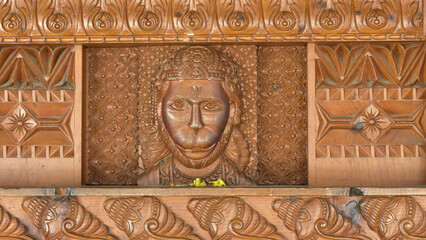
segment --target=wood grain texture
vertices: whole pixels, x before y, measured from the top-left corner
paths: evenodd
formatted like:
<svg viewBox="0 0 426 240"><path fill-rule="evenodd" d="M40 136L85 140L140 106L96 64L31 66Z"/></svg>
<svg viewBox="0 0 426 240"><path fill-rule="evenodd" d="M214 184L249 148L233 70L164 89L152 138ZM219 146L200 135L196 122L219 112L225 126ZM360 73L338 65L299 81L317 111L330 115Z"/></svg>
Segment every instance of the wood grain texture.
<svg viewBox="0 0 426 240"><path fill-rule="evenodd" d="M282 0L220 0L216 1L206 0L133 0L129 1L119 0L80 0L76 1L56 0L31 1L27 0L10 0L1 2L0 25L1 42L7 44L38 43L95 43L170 42L250 42L257 41L264 42L273 41L277 42L288 41L292 42L329 41L424 41L423 18L423 0L397 0L375 1L351 0L298 0L294 1Z"/></svg>
<svg viewBox="0 0 426 240"><path fill-rule="evenodd" d="M81 93L78 94L77 102L75 92L81 84L81 69L76 70L76 63L81 62L82 56L77 49L69 46L47 46L37 47L28 46L24 47L0 47L0 158L4 161L0 168L3 173L0 181L3 186L28 186L34 184L52 184L55 180L44 177L34 180L34 171L46 176L57 177L54 167L58 167L56 171L66 173L66 177L56 178L58 182L65 184L80 184L81 170L80 150L76 151L75 147L80 145L81 128L77 128L81 120L81 113L74 110L81 107L79 100ZM54 159L59 159L55 163Z"/></svg>
<svg viewBox="0 0 426 240"><path fill-rule="evenodd" d="M351 196L349 189L338 188L334 189L315 188L266 188L238 189L226 187L221 189L211 188L175 188L163 188L168 191L157 195L148 188L109 189L105 188L82 188L69 189L65 188L47 189L0 189L0 214L0 236L5 239L52 239L52 237L70 239L167 239L171 238L188 239L229 239L367 239L375 240L384 239L422 239L426 237L425 214L426 205L424 188L418 188L408 192L403 188L386 189L382 188L368 189L358 189L358 193L372 193L374 196ZM270 194L264 194L265 189L269 189ZM404 195L395 196L396 192Z"/></svg>
<svg viewBox="0 0 426 240"><path fill-rule="evenodd" d="M389 185L422 184L426 183L425 175L426 167L424 150L426 142L425 133L425 70L425 45L421 43L412 43L408 44L398 43L384 44L338 44L334 45L322 44L316 46L315 61L315 85L315 122L315 148L314 175L310 183L316 185L352 184L368 186ZM406 161L411 161L407 166Z"/></svg>

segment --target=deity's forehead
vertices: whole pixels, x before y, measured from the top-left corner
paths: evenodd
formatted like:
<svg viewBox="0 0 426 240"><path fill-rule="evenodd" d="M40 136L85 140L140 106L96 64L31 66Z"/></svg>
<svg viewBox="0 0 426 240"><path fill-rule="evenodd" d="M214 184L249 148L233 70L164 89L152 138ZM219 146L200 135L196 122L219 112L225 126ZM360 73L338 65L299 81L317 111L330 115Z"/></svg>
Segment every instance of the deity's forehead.
<svg viewBox="0 0 426 240"><path fill-rule="evenodd" d="M166 100L176 97L184 97L194 101L199 100L212 98L216 98L224 101L228 101L228 97L222 85L222 81L212 80L184 80L182 81L170 81L168 89L165 96Z"/></svg>
<svg viewBox="0 0 426 240"><path fill-rule="evenodd" d="M181 81L190 79L193 80L208 80L225 81L227 73L232 67L227 60L220 55L217 51L203 46L192 46L194 47L185 48L178 51L169 59L166 71L165 72L164 80L169 81Z"/></svg>

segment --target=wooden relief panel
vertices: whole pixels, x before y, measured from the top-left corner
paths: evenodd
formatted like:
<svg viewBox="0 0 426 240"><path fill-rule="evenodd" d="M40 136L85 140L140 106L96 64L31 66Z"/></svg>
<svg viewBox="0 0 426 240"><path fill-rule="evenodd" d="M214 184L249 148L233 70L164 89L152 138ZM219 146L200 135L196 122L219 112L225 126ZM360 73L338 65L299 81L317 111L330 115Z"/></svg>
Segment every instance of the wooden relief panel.
<svg viewBox="0 0 426 240"><path fill-rule="evenodd" d="M270 194L271 188L254 188L247 191L241 188L225 189L198 189L191 191L184 189L174 188L173 196L168 196L168 191L159 191L157 196L148 196L149 189L131 189L116 191L104 188L95 188L87 189L76 188L72 189L56 189L56 195L49 189L37 190L3 190L0 199L0 238L16 240L45 239L106 239L110 240L121 239L186 239L190 240L217 239L271 239L275 240L292 239L356 239L361 240L422 239L426 238L426 204L422 189L413 190L391 189L395 193L414 193L414 195L369 195L368 192L378 193L385 189L357 189L361 193L367 193L369 196L348 196L349 189L300 188L296 189L288 188L284 189L272 188L278 194ZM35 195L27 198L21 195ZM69 190L77 196L71 196Z"/></svg>
<svg viewBox="0 0 426 240"><path fill-rule="evenodd" d="M89 58L88 77L88 117L89 115L87 132L88 138L88 183L97 184L130 184L134 183L137 169L138 145L139 141L137 132L138 128L138 113L140 72L139 71L139 54L136 48L90 48L88 51Z"/></svg>
<svg viewBox="0 0 426 240"><path fill-rule="evenodd" d="M5 43L85 43L174 42L178 41L195 42L260 42L271 41L275 42L290 41L356 41L363 40L376 41L415 41L424 40L423 20L424 16L423 1L419 0L269 0L102 0L79 0L75 1L61 0L44 0L40 1L22 0L9 0L0 2L0 40Z"/></svg>
<svg viewBox="0 0 426 240"><path fill-rule="evenodd" d="M339 169L344 174L349 174L344 179L338 173L335 180L341 184L349 184L347 180L356 181L350 184L425 184L426 180L424 173L426 169L425 154L426 141L425 134L425 91L425 53L426 45L419 43L390 43L388 44L322 44L317 46L315 52L315 71L316 145L315 155L316 159L315 167L320 175L315 178L314 183L325 184L331 183L323 177L331 171L335 172L329 164L341 163ZM362 179L364 174L372 174L382 168L391 176L385 176L381 173L381 179L372 176ZM357 165L354 169L350 170L349 161ZM397 167L403 165L407 168Z"/></svg>
<svg viewBox="0 0 426 240"><path fill-rule="evenodd" d="M55 180L40 179L36 180L34 174L54 174L50 176L55 179L54 168L59 166L58 172L69 174L69 178L61 175L61 179L56 179L57 183L70 184L77 184L80 180L72 176L76 154L74 149L76 140L74 124L75 109L75 91L76 87L75 74L75 50L71 47L59 47L5 47L0 49L0 150L1 170L4 174L0 179L2 185L14 185L47 184ZM64 167L59 167L61 163ZM80 168L75 171L80 172Z"/></svg>
<svg viewBox="0 0 426 240"><path fill-rule="evenodd" d="M229 184L236 184L244 174L255 180L257 176L257 112L256 101L257 97L256 60L256 46L212 46L213 52L222 54L214 56L232 63L232 81L234 81L235 103L239 105L236 111L235 125L239 128L231 127L225 135L231 138L229 147L244 143L242 155L232 155L230 148L226 154L231 164L226 163L223 167L218 167L217 162L226 161L218 159L215 163L216 167L206 172L193 175L181 171L170 157L171 151L163 141L164 128L161 131L162 119L158 114L158 109L162 100L161 92L162 80L158 80L161 69L165 67L168 58L184 47L178 46L151 47L146 46L137 48L103 49L89 49L89 62L88 137L89 141L88 146L89 151L88 158L88 183L95 184L135 184L138 177L145 180L138 180L140 184L157 185L172 182L183 184L191 183L193 176L205 177L207 181L219 178L225 178L226 174L235 174L236 170L235 165L240 164L237 172L241 172L241 177L235 176L228 179ZM148 179L147 171L156 172L156 180ZM203 88L204 82L200 82L199 86ZM139 167L135 164L139 161Z"/></svg>
<svg viewBox="0 0 426 240"><path fill-rule="evenodd" d="M306 47L302 46L290 46L288 47L260 47L259 50L259 121L258 127L259 145L259 183L264 184L307 184L307 97L306 54Z"/></svg>

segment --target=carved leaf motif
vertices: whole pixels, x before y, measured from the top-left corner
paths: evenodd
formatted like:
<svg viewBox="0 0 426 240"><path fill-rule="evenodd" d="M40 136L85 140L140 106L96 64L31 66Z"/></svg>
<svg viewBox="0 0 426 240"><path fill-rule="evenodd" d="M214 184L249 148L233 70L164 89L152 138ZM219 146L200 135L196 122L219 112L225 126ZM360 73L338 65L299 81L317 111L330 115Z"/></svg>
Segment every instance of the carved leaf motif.
<svg viewBox="0 0 426 240"><path fill-rule="evenodd" d="M396 196L394 197L366 197L360 200L359 206L361 214L367 222L370 228L379 234L382 240L395 239L426 239L426 213L425 211L414 198L406 196Z"/></svg>
<svg viewBox="0 0 426 240"><path fill-rule="evenodd" d="M418 33L422 32L423 28L424 21L423 16L423 11L424 1L418 0L402 0L402 22L404 26L404 29L408 32Z"/></svg>
<svg viewBox="0 0 426 240"><path fill-rule="evenodd" d="M192 228L179 218L175 214L168 210L166 206L154 197L132 197L128 198L115 198L109 199L104 203L104 207L111 219L115 222L119 229L125 232L130 239L177 239L196 240L201 239L193 233Z"/></svg>
<svg viewBox="0 0 426 240"><path fill-rule="evenodd" d="M355 87L359 88L372 87L386 87L411 86L420 87L426 85L424 76L425 48L426 44L414 43L410 44L402 43L389 43L387 44L353 44L323 45L317 45L316 52L318 58L316 61L316 68L317 78L316 87Z"/></svg>
<svg viewBox="0 0 426 240"><path fill-rule="evenodd" d="M355 15L356 23L359 32L364 33L389 33L395 30L401 17L399 13L398 15L399 8L397 3L391 0L370 0L368 1L354 1L355 12L361 12Z"/></svg>
<svg viewBox="0 0 426 240"><path fill-rule="evenodd" d="M224 197L222 198L209 198L191 199L187 206L190 211L203 229L210 232L209 233L213 240L221 239L286 239L276 232L276 227L268 222L267 220L249 205L239 198L235 197Z"/></svg>
<svg viewBox="0 0 426 240"><path fill-rule="evenodd" d="M88 34L101 35L107 34L108 35L114 35L119 34L124 26L124 13L126 9L123 8L124 4L123 0L83 0L83 12L84 26Z"/></svg>
<svg viewBox="0 0 426 240"><path fill-rule="evenodd" d="M173 17L174 21L173 21L177 34L193 33L196 34L209 34L214 22L213 16L214 12L214 1L198 0L185 0L183 1L174 1L173 11L176 13Z"/></svg>
<svg viewBox="0 0 426 240"><path fill-rule="evenodd" d="M63 197L55 199L44 197L35 197L24 200L22 207L33 222L36 227L41 231L43 236L48 239L64 238L71 239L94 239L115 240L116 238L109 234L108 227L104 225L101 221L89 212L78 202L77 198L71 197Z"/></svg>
<svg viewBox="0 0 426 240"><path fill-rule="evenodd" d="M32 1L7 0L0 3L0 35L3 36L14 35L29 34L32 26L31 16L34 6Z"/></svg>
<svg viewBox="0 0 426 240"><path fill-rule="evenodd" d="M131 30L135 34L161 34L165 32L167 27L168 8L169 8L167 1L163 0L137 0L135 1L129 1L127 7L129 25Z"/></svg>
<svg viewBox="0 0 426 240"><path fill-rule="evenodd" d="M32 239L27 233L27 228L23 225L22 225L18 219L14 217L7 211L1 206L0 207L0 239L21 240L28 240Z"/></svg>
<svg viewBox="0 0 426 240"><path fill-rule="evenodd" d="M43 0L38 2L37 15L41 22L40 26L42 33L48 35L67 34L71 35L75 33L77 29L77 23L76 19L78 18L76 11L78 8L76 1L62 0Z"/></svg>
<svg viewBox="0 0 426 240"><path fill-rule="evenodd" d="M311 23L312 31L316 33L345 33L349 31L351 22L351 15L352 13L350 8L351 4L348 0L315 0L310 8L310 19Z"/></svg>
<svg viewBox="0 0 426 240"><path fill-rule="evenodd" d="M293 33L295 34L303 32L305 25L306 5L305 7L306 1L292 0L262 0L263 14L268 32L272 34L275 33Z"/></svg>
<svg viewBox="0 0 426 240"><path fill-rule="evenodd" d="M72 51L72 47L49 47L45 46L41 48L23 47L2 48L0 52L0 88L17 89L34 89L71 90L75 88L74 81L74 54Z"/></svg>
<svg viewBox="0 0 426 240"><path fill-rule="evenodd" d="M258 0L221 0L217 2L217 14L219 26L223 34L240 34L243 30L245 34L250 34L255 33L258 29L258 16L255 12L259 11Z"/></svg>
<svg viewBox="0 0 426 240"><path fill-rule="evenodd" d="M285 226L290 230L295 232L298 239L308 239L312 240L319 239L370 239L360 233L361 229L360 226L354 223L349 219L341 215L336 208L324 198L312 198L307 200L296 198L292 199L275 200L272 204L273 209L284 222Z"/></svg>

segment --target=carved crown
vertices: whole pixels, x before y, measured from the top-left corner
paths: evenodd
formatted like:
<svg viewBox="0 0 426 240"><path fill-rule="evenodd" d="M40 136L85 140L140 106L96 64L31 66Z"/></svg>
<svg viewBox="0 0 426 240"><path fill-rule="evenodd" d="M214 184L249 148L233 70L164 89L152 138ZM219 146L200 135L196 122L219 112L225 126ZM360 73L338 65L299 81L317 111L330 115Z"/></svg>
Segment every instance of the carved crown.
<svg viewBox="0 0 426 240"><path fill-rule="evenodd" d="M225 81L227 75L232 67L217 51L203 46L191 46L193 47L184 48L175 53L169 61L168 67L166 65L164 80L168 81L179 80L216 80Z"/></svg>

